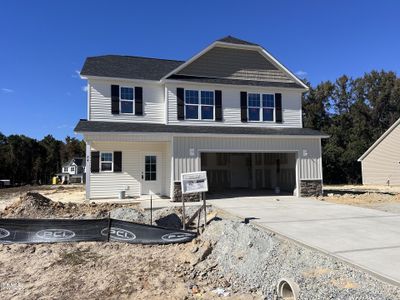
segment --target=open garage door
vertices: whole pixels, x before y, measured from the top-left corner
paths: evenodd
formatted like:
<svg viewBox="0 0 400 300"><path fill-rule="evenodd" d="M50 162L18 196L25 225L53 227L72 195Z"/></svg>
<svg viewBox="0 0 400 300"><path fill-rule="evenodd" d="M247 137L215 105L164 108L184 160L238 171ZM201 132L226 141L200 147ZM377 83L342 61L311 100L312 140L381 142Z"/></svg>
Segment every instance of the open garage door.
<svg viewBox="0 0 400 300"><path fill-rule="evenodd" d="M294 195L296 188L296 153L208 153L206 152L201 154L201 170L207 171L210 194L218 194L233 195L237 194L250 195L273 195L277 193L287 195Z"/></svg>

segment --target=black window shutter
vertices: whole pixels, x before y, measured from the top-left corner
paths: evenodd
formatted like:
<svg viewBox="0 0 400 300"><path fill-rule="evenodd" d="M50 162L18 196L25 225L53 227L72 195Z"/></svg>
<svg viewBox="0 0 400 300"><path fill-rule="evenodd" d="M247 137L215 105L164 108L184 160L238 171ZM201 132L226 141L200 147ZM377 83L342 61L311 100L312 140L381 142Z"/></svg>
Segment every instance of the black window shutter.
<svg viewBox="0 0 400 300"><path fill-rule="evenodd" d="M282 123L282 97L281 93L276 93L275 96L275 119L276 123Z"/></svg>
<svg viewBox="0 0 400 300"><path fill-rule="evenodd" d="M119 85L111 85L111 113L114 114L119 114L119 104L120 100L119 93Z"/></svg>
<svg viewBox="0 0 400 300"><path fill-rule="evenodd" d="M135 87L135 115L143 116L143 88L141 87Z"/></svg>
<svg viewBox="0 0 400 300"><path fill-rule="evenodd" d="M215 120L218 121L222 121L223 118L222 113L222 91L218 90L215 90Z"/></svg>
<svg viewBox="0 0 400 300"><path fill-rule="evenodd" d="M91 154L91 172L94 173L98 173L99 171L99 159L100 153L97 151L92 151Z"/></svg>
<svg viewBox="0 0 400 300"><path fill-rule="evenodd" d="M184 89L182 88L177 88L177 116L178 120L184 120Z"/></svg>
<svg viewBox="0 0 400 300"><path fill-rule="evenodd" d="M114 172L122 172L122 152L120 151L114 151L114 159L113 164L114 162Z"/></svg>
<svg viewBox="0 0 400 300"><path fill-rule="evenodd" d="M240 93L241 109L241 121L243 122L247 122L247 92L242 92Z"/></svg>

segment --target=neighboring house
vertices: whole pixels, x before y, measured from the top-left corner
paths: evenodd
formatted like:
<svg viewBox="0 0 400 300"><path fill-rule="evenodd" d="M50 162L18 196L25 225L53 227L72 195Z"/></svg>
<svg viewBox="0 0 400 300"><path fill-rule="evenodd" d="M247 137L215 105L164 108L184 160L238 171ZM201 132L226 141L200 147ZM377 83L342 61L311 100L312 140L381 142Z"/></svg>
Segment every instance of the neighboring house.
<svg viewBox="0 0 400 300"><path fill-rule="evenodd" d="M362 168L362 176L363 184L386 185L400 185L400 118L357 160L361 162Z"/></svg>
<svg viewBox="0 0 400 300"><path fill-rule="evenodd" d="M206 170L209 178L209 188L211 192L254 190L263 191L267 194L279 191L300 196L319 195L322 190L321 138L327 137L316 130L302 128L302 114L301 97L308 87L261 46L229 36L216 41L187 61L180 61L130 56L107 55L87 58L80 75L88 81L87 120L80 120L74 131L83 134L87 147L88 170L86 180L87 198L116 198L121 190L129 196L156 194L167 196L179 201L181 173Z"/></svg>
<svg viewBox="0 0 400 300"><path fill-rule="evenodd" d="M73 158L67 162L62 165L62 172L57 174L57 176L60 180L62 184L71 183L83 183L84 181L85 174L86 170L86 166L85 159L83 158Z"/></svg>

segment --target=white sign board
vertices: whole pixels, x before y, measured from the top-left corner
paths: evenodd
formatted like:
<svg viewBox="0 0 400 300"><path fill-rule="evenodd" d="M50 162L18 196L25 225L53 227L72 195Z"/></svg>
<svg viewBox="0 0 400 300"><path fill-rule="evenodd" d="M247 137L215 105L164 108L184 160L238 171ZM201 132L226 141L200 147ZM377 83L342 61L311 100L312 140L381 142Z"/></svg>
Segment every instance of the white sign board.
<svg viewBox="0 0 400 300"><path fill-rule="evenodd" d="M207 192L208 188L207 175L205 171L204 171L199 172L183 173L181 175L182 193L185 194L190 193Z"/></svg>

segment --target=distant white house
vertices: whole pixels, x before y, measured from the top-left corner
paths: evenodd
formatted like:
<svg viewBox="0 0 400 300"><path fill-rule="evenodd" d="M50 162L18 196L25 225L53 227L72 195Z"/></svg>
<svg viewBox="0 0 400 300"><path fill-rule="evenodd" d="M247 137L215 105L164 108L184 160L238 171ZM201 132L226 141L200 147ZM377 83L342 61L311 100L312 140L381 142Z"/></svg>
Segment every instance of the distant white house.
<svg viewBox="0 0 400 300"><path fill-rule="evenodd" d="M61 173L56 174L58 175L56 176L60 178L62 184L73 183L83 183L84 181L84 175L86 171L86 166L85 159L83 158L74 158L62 165L62 169Z"/></svg>
<svg viewBox="0 0 400 300"><path fill-rule="evenodd" d="M400 185L400 118L358 159L362 165L362 174L363 184L386 185Z"/></svg>

